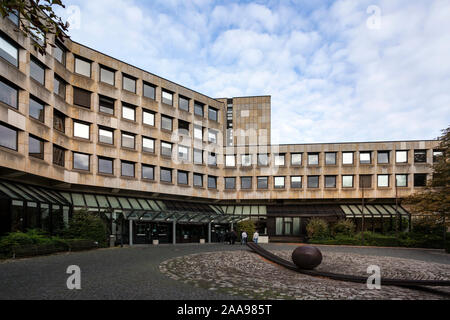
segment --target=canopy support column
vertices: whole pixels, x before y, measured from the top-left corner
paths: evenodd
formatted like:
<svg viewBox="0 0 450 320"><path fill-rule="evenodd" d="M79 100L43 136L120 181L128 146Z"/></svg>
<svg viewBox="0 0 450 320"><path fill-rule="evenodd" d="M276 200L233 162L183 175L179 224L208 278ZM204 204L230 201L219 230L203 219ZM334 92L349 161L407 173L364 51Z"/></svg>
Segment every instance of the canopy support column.
<svg viewBox="0 0 450 320"><path fill-rule="evenodd" d="M213 223L209 222L208 227L208 243L211 243L211 236L212 228L212 224Z"/></svg>
<svg viewBox="0 0 450 320"><path fill-rule="evenodd" d="M129 223L129 245L132 246L133 246L133 222L130 218Z"/></svg>
<svg viewBox="0 0 450 320"><path fill-rule="evenodd" d="M173 245L176 245L176 220L173 220L173 221L172 225L173 223L172 229L173 227L172 234L173 232L172 236L173 234L172 241Z"/></svg>

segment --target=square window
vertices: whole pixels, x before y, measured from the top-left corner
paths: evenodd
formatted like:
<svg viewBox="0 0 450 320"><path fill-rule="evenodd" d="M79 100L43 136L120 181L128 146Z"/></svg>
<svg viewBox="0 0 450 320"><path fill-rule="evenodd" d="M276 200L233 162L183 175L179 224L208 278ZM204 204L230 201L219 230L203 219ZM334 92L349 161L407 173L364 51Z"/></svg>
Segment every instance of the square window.
<svg viewBox="0 0 450 320"><path fill-rule="evenodd" d="M17 130L4 125L0 124L0 146L17 151L18 137L18 132Z"/></svg>
<svg viewBox="0 0 450 320"><path fill-rule="evenodd" d="M285 188L285 177L275 177L274 180L274 187L277 189L281 189Z"/></svg>
<svg viewBox="0 0 450 320"><path fill-rule="evenodd" d="M114 163L113 159L99 157L98 160L98 172L104 174L108 174L112 175L114 172L114 167L113 163Z"/></svg>
<svg viewBox="0 0 450 320"><path fill-rule="evenodd" d="M126 75L123 75L123 89L133 93L136 93L136 79Z"/></svg>
<svg viewBox="0 0 450 320"><path fill-rule="evenodd" d="M407 187L408 185L408 175L406 174L400 174L396 175L396 186L399 187Z"/></svg>
<svg viewBox="0 0 450 320"><path fill-rule="evenodd" d="M302 188L302 177L300 176L292 176L291 179L291 188L296 189Z"/></svg>
<svg viewBox="0 0 450 320"><path fill-rule="evenodd" d="M144 152L150 153L154 153L155 151L155 140L151 138L143 137L143 141L142 150Z"/></svg>
<svg viewBox="0 0 450 320"><path fill-rule="evenodd" d="M360 175L360 186L359 186L361 189L370 188L372 187L372 176L370 175Z"/></svg>
<svg viewBox="0 0 450 320"><path fill-rule="evenodd" d="M189 99L184 97L181 97L180 95L179 100L179 109L189 112Z"/></svg>
<svg viewBox="0 0 450 320"><path fill-rule="evenodd" d="M194 113L195 115L203 117L204 115L204 105L197 102L195 102L194 107Z"/></svg>
<svg viewBox="0 0 450 320"><path fill-rule="evenodd" d="M203 187L203 175L194 173L193 178L194 182L194 186L197 187Z"/></svg>
<svg viewBox="0 0 450 320"><path fill-rule="evenodd" d="M307 181L308 183L308 188L319 188L319 176L309 176L307 177L308 181Z"/></svg>
<svg viewBox="0 0 450 320"><path fill-rule="evenodd" d="M426 163L427 161L427 150L415 150L414 153L414 162L417 163Z"/></svg>
<svg viewBox="0 0 450 320"><path fill-rule="evenodd" d="M19 51L18 47L14 44L14 45L5 37L1 34L0 35L0 57L4 59L16 67L18 67L18 59Z"/></svg>
<svg viewBox="0 0 450 320"><path fill-rule="evenodd" d="M172 171L171 169L161 168L160 173L160 180L163 182L172 183Z"/></svg>
<svg viewBox="0 0 450 320"><path fill-rule="evenodd" d="M212 176L208 176L208 188L211 189L217 189L217 177Z"/></svg>
<svg viewBox="0 0 450 320"><path fill-rule="evenodd" d="M135 149L135 135L126 133L122 133L121 137L122 139L122 147L131 149Z"/></svg>
<svg viewBox="0 0 450 320"><path fill-rule="evenodd" d="M407 163L408 161L408 152L406 151L396 151L396 163Z"/></svg>
<svg viewBox="0 0 450 320"><path fill-rule="evenodd" d="M200 126L195 125L194 128L194 138L199 140L203 140L203 128Z"/></svg>
<svg viewBox="0 0 450 320"><path fill-rule="evenodd" d="M162 141L161 144L161 155L167 157L172 157L172 145L173 144Z"/></svg>
<svg viewBox="0 0 450 320"><path fill-rule="evenodd" d="M278 154L280 155L275 155L274 158L275 166L284 166L285 164L285 154Z"/></svg>
<svg viewBox="0 0 450 320"><path fill-rule="evenodd" d="M115 84L115 71L114 71L111 69L101 66L100 67L100 81L107 84L114 86Z"/></svg>
<svg viewBox="0 0 450 320"><path fill-rule="evenodd" d="M241 189L247 190L252 189L252 177L241 177Z"/></svg>
<svg viewBox="0 0 450 320"><path fill-rule="evenodd" d="M65 122L66 116L62 113L55 109L52 110L54 110L53 119L53 128L59 131L64 133L65 131Z"/></svg>
<svg viewBox="0 0 450 320"><path fill-rule="evenodd" d="M342 155L343 159L342 160L342 164L345 165L353 165L354 161L354 153L352 152L343 152Z"/></svg>
<svg viewBox="0 0 450 320"><path fill-rule="evenodd" d="M372 163L371 158L371 152L360 152L360 164L370 164Z"/></svg>
<svg viewBox="0 0 450 320"><path fill-rule="evenodd" d="M258 154L258 166L268 166L269 164L269 158L268 154Z"/></svg>
<svg viewBox="0 0 450 320"><path fill-rule="evenodd" d="M150 111L144 110L143 111L143 124L151 126L155 126L155 113Z"/></svg>
<svg viewBox="0 0 450 320"><path fill-rule="evenodd" d="M79 106L86 108L91 108L91 92L79 88L73 87L73 104Z"/></svg>
<svg viewBox="0 0 450 320"><path fill-rule="evenodd" d="M217 164L217 155L214 153L208 153L208 165L211 166L216 166Z"/></svg>
<svg viewBox="0 0 450 320"><path fill-rule="evenodd" d="M167 91L163 90L162 91L162 102L168 105L173 106L173 94Z"/></svg>
<svg viewBox="0 0 450 320"><path fill-rule="evenodd" d="M35 158L44 159L44 141L40 139L30 136L29 137L29 154L30 156Z"/></svg>
<svg viewBox="0 0 450 320"><path fill-rule="evenodd" d="M106 114L110 115L114 115L114 107L115 103L114 99L109 98L104 96L99 96L99 111Z"/></svg>
<svg viewBox="0 0 450 320"><path fill-rule="evenodd" d="M53 164L63 167L65 167L65 149L62 148L56 145L54 145L53 148Z"/></svg>
<svg viewBox="0 0 450 320"><path fill-rule="evenodd" d="M217 144L218 139L217 138L217 131L209 129L208 130L208 142L215 144Z"/></svg>
<svg viewBox="0 0 450 320"><path fill-rule="evenodd" d="M53 92L60 97L65 100L66 96L66 84L64 80L63 80L55 74L54 79L54 87Z"/></svg>
<svg viewBox="0 0 450 320"><path fill-rule="evenodd" d="M292 154L291 155L291 165L294 166L301 166L302 164L302 154L300 153L294 154L296 153Z"/></svg>
<svg viewBox="0 0 450 320"><path fill-rule="evenodd" d="M156 87L147 83L144 83L143 86L143 93L144 97L155 100L155 97Z"/></svg>
<svg viewBox="0 0 450 320"><path fill-rule="evenodd" d="M325 154L325 164L328 165L336 165L336 153L334 152L328 152L326 153Z"/></svg>
<svg viewBox="0 0 450 320"><path fill-rule="evenodd" d="M336 188L336 176L325 176L325 188Z"/></svg>
<svg viewBox="0 0 450 320"><path fill-rule="evenodd" d="M43 85L45 85L45 69L43 65L39 62L36 60L32 58L30 62L30 77L37 81L38 82Z"/></svg>
<svg viewBox="0 0 450 320"><path fill-rule="evenodd" d="M308 165L312 166L319 165L319 154L317 153L309 153L308 156Z"/></svg>
<svg viewBox="0 0 450 320"><path fill-rule="evenodd" d="M77 170L89 171L90 169L90 156L86 154L76 153L74 151L73 156L73 168Z"/></svg>
<svg viewBox="0 0 450 320"><path fill-rule="evenodd" d="M345 188L353 188L354 186L354 176L352 175L346 175L342 176L342 187Z"/></svg>
<svg viewBox="0 0 450 320"><path fill-rule="evenodd" d="M203 164L203 152L202 150L194 149L194 159L193 159L195 164Z"/></svg>
<svg viewBox="0 0 450 320"><path fill-rule="evenodd" d="M241 155L241 165L244 167L248 167L252 166L252 159L251 155Z"/></svg>
<svg viewBox="0 0 450 320"><path fill-rule="evenodd" d="M85 60L84 60L77 57L75 59L75 73L77 73L79 74L90 78L91 76L91 63Z"/></svg>
<svg viewBox="0 0 450 320"><path fill-rule="evenodd" d="M148 180L154 180L154 166L142 165L142 178Z"/></svg>
<svg viewBox="0 0 450 320"><path fill-rule="evenodd" d="M178 120L178 134L182 135L189 136L190 130L190 126L189 122L181 120Z"/></svg>
<svg viewBox="0 0 450 320"><path fill-rule="evenodd" d="M208 116L209 120L216 121L218 121L218 110L211 107L209 107L208 112Z"/></svg>
<svg viewBox="0 0 450 320"><path fill-rule="evenodd" d="M225 158L225 163L226 167L235 167L236 165L235 159L235 155L226 155Z"/></svg>
<svg viewBox="0 0 450 320"><path fill-rule="evenodd" d="M46 121L45 120L45 108L44 104L30 97L29 102L29 113L30 117L31 117L42 122Z"/></svg>
<svg viewBox="0 0 450 320"><path fill-rule="evenodd" d="M74 121L74 137L76 137L89 140L90 138L90 125L88 124L83 123Z"/></svg>
<svg viewBox="0 0 450 320"><path fill-rule="evenodd" d="M178 156L179 160L185 161L189 161L189 148L185 146L178 146Z"/></svg>
<svg viewBox="0 0 450 320"><path fill-rule="evenodd" d="M378 164L389 164L389 155L390 155L389 151L378 151L377 154L377 160Z"/></svg>
<svg viewBox="0 0 450 320"><path fill-rule="evenodd" d="M378 187L389 187L389 175L378 175L378 184L377 182Z"/></svg>
<svg viewBox="0 0 450 320"><path fill-rule="evenodd" d="M66 64L66 51L64 47L58 42L57 43L56 41L55 46L53 49L53 55L57 62L58 61L60 63L65 66Z"/></svg>
<svg viewBox="0 0 450 320"><path fill-rule="evenodd" d="M173 122L172 118L165 116L161 116L161 128L168 131L172 131L173 129Z"/></svg>
<svg viewBox="0 0 450 320"><path fill-rule="evenodd" d="M4 82L0 80L0 101L16 109L18 108L18 90L5 82Z"/></svg>
<svg viewBox="0 0 450 320"><path fill-rule="evenodd" d="M225 177L225 189L228 190L234 190L236 187L236 178L234 177Z"/></svg>
<svg viewBox="0 0 450 320"><path fill-rule="evenodd" d="M268 189L268 177L257 177L257 188L260 189Z"/></svg>
<svg viewBox="0 0 450 320"><path fill-rule="evenodd" d="M188 185L188 172L180 171L178 171L178 184L183 185Z"/></svg>
<svg viewBox="0 0 450 320"><path fill-rule="evenodd" d="M132 106L123 104L122 107L122 117L125 119L132 121L136 121L136 109L133 107Z"/></svg>
<svg viewBox="0 0 450 320"><path fill-rule="evenodd" d="M128 162L122 161L122 176L125 177L133 177L134 179L134 163L130 162Z"/></svg>
<svg viewBox="0 0 450 320"><path fill-rule="evenodd" d="M427 174L414 174L414 187L425 187L427 184Z"/></svg>
<svg viewBox="0 0 450 320"><path fill-rule="evenodd" d="M114 144L114 131L110 129L99 128L99 142L112 145Z"/></svg>

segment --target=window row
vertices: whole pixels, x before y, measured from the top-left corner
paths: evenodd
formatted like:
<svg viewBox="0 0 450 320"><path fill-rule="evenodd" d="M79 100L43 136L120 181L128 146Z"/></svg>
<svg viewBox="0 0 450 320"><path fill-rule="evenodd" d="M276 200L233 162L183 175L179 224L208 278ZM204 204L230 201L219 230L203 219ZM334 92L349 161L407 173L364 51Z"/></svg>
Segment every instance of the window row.
<svg viewBox="0 0 450 320"><path fill-rule="evenodd" d="M286 180L289 179L291 189L300 189L304 187L303 176L292 176L288 177L282 176L275 176L273 179L273 189L286 189ZM320 182L321 176L316 175L306 176L306 187L309 189L316 189L321 188ZM341 175L341 182L342 188L355 188L355 175ZM391 175L380 174L382 175L377 175L377 188L386 188L390 187ZM324 188L337 188L338 176L323 176L323 180ZM372 175L359 175L359 188L372 188ZM408 187L408 174L395 174L395 185L398 187ZM422 187L426 186L427 180L427 174L414 174L414 187ZM240 177L240 189L252 189L253 177ZM236 190L237 177L225 177L225 190ZM269 189L269 177L257 177L257 189Z"/></svg>
<svg viewBox="0 0 450 320"><path fill-rule="evenodd" d="M408 150L402 150L398 151L376 151L377 155L377 164L390 164L390 153L395 153L395 163L397 164L408 163ZM321 162L320 161L321 153L306 153L306 162L308 166L319 166ZM325 152L323 155L325 165L338 165L338 152ZM414 163L427 163L427 150L413 150L414 159ZM342 152L342 165L355 165L355 155L358 152ZM372 164L372 155L375 151L361 151L359 154L359 164ZM290 153L290 166L303 166L303 153ZM274 157L273 162L275 166L286 166L286 162L287 154L275 154ZM269 166L269 154L258 154L255 162L259 166ZM240 156L241 166L252 166L254 162L251 154L244 154ZM236 155L225 155L225 167L236 167ZM437 162L439 158L443 155L442 151L437 150L433 150L433 161Z"/></svg>

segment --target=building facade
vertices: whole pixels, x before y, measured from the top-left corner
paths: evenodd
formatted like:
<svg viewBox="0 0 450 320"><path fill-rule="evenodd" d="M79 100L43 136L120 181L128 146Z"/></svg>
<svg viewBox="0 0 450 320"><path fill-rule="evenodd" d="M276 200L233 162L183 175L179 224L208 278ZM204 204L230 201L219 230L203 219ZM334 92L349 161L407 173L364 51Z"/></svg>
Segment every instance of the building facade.
<svg viewBox="0 0 450 320"><path fill-rule="evenodd" d="M53 233L67 224L74 210L85 209L104 216L114 236L130 243L168 242L217 241L222 233L241 220L251 219L256 221L259 230L273 241L299 240L304 236L307 219L317 216L332 220L351 217L361 226L363 216L368 219L365 228L382 229L392 224L393 219L408 215L399 202L402 198L422 189L431 177L433 160L439 156L438 140L284 145L271 145L271 97L212 98L130 65L72 41L55 42L55 47L47 46L46 55L39 54L30 39L17 32L17 19L0 19L0 201L5 209L0 217L0 233L39 227Z"/></svg>

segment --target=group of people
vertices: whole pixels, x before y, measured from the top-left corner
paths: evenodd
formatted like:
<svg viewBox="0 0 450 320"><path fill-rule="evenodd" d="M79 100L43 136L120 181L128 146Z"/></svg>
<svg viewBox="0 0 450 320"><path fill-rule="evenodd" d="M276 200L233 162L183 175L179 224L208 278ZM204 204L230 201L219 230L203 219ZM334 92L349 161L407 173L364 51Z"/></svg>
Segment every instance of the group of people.
<svg viewBox="0 0 450 320"><path fill-rule="evenodd" d="M222 242L227 242L231 245L234 245L238 237L238 234L233 230L231 231L224 233L226 234L221 234L220 237L219 241ZM241 234L241 245L246 245L248 240L248 236L247 232L243 231ZM259 239L259 233L256 231L253 235L253 242L257 244Z"/></svg>

